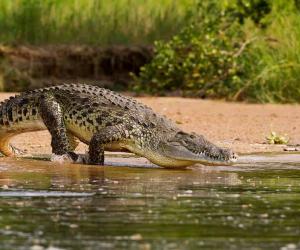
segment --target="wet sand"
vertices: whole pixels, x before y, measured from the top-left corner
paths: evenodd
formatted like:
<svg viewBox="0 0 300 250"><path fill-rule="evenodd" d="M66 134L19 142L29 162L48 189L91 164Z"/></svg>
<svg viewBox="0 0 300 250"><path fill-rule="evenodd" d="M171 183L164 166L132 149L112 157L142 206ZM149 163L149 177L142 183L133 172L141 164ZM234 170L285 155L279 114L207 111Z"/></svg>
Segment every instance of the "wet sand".
<svg viewBox="0 0 300 250"><path fill-rule="evenodd" d="M157 112L165 115L173 120L185 131L193 131L197 133L205 135L208 139L220 145L232 148L239 153L276 152L282 152L285 145L268 145L265 138L273 131L280 134L288 136L290 140L289 144L296 144L300 143L300 105L257 104L231 103L221 101L203 100L186 98L170 97L142 97L137 99L141 102L151 107ZM50 137L47 131L26 133L13 138L12 142L17 148L26 149L28 153L42 154L51 152L50 143ZM9 93L0 93L1 100L13 95ZM86 151L86 146L82 144L78 148L79 153Z"/></svg>

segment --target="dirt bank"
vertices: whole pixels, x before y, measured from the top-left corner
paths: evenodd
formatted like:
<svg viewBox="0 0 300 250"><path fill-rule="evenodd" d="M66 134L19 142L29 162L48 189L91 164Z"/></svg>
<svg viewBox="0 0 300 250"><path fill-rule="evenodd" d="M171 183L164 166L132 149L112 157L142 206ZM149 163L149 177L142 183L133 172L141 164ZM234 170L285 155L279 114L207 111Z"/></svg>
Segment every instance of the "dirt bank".
<svg viewBox="0 0 300 250"><path fill-rule="evenodd" d="M21 46L9 47L0 45L0 90L11 91L22 91L39 87L47 86L63 82L91 83L95 84L99 83L102 87L104 86L115 89L126 89L132 79L129 75L130 72L138 73L141 66L149 62L154 54L151 46L111 46L106 48L93 46L58 45L54 46Z"/></svg>
<svg viewBox="0 0 300 250"><path fill-rule="evenodd" d="M194 131L203 135L220 145L230 147L241 153L282 151L285 146L279 145L271 145L265 144L265 138L272 131L291 137L290 143L295 144L300 143L300 105L279 105L269 104L265 105L257 104L231 103L217 101L170 97L143 97L137 99L153 108L157 112L164 114L174 120L183 129L187 131ZM49 133L45 132L39 132L23 134L13 139L14 144L19 148L26 149L31 153L51 153ZM12 94L7 93L1 93L0 99L4 99ZM87 148L80 144L79 151L83 152Z"/></svg>

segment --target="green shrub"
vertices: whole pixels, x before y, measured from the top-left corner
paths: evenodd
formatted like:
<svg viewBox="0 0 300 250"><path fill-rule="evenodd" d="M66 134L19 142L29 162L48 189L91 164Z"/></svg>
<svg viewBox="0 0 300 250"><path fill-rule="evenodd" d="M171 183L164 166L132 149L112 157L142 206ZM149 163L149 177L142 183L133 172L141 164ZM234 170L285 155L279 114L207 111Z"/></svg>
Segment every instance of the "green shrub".
<svg viewBox="0 0 300 250"><path fill-rule="evenodd" d="M137 91L163 95L172 92L183 95L217 98L224 98L228 100L235 100L255 102L279 102L283 103L294 102L300 102L300 26L299 11L295 1L275 0L269 7L273 10L269 13L269 9L254 14L255 9L251 8L248 14L244 12L244 18L242 22L236 14L240 9L236 4L240 2L250 2L255 3L264 2L270 4L270 1L260 0L237 0L223 6L217 1L203 1L198 10L199 14L197 22L182 31L168 42L155 42L155 57L150 63L142 68L138 76L134 75L133 89Z"/></svg>
<svg viewBox="0 0 300 250"><path fill-rule="evenodd" d="M199 20L196 24L191 25L175 36L168 42L159 41L155 43L155 56L151 63L141 68L140 76L134 76L134 90L147 92L153 94L162 94L166 91L180 91L183 95L207 97L225 97L229 99L233 96L240 87L242 83L242 79L245 72L241 60L245 47L243 43L244 36L240 26L235 19L228 15L221 9L219 4L215 1L207 2L199 4Z"/></svg>

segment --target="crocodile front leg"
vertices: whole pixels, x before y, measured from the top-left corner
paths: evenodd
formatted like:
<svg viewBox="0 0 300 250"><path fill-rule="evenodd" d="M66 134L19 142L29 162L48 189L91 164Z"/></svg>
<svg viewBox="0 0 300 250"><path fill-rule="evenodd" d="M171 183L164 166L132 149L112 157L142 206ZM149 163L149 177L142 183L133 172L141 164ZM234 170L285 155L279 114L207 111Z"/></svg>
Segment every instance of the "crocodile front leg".
<svg viewBox="0 0 300 250"><path fill-rule="evenodd" d="M104 150L105 144L119 141L126 138L124 130L122 129L118 126L110 126L103 129L97 133L93 135L89 145L89 158L88 162L89 164L98 165L104 165Z"/></svg>
<svg viewBox="0 0 300 250"><path fill-rule="evenodd" d="M52 152L57 155L67 155L74 161L78 160L78 156L73 152L73 149L69 142L69 140L64 122L63 117L63 113L60 105L52 95L47 95L40 99L40 104L39 111L45 125L48 129L51 135L51 140Z"/></svg>

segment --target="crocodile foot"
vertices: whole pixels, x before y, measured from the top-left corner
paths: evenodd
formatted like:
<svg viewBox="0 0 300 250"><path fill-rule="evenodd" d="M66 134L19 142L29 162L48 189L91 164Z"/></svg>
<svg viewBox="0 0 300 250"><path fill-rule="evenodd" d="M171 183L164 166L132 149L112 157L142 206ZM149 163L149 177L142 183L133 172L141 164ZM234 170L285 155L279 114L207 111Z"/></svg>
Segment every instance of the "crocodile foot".
<svg viewBox="0 0 300 250"><path fill-rule="evenodd" d="M61 155L52 154L50 160L50 161L60 163L60 164L67 163L76 163L77 161L80 157L81 156L79 156L73 152L68 152L68 153Z"/></svg>
<svg viewBox="0 0 300 250"><path fill-rule="evenodd" d="M27 151L25 150L20 149L10 144L9 146L11 150L11 153L12 151L14 155L19 156L23 156L27 154Z"/></svg>

